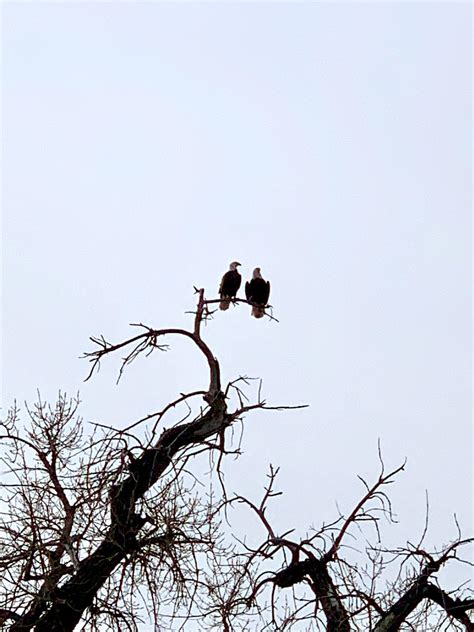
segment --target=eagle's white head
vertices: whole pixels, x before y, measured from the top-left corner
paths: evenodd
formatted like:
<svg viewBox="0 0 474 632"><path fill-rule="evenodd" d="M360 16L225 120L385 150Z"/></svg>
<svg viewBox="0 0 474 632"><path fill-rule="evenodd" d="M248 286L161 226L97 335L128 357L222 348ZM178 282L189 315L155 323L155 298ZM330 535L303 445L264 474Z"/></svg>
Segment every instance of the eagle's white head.
<svg viewBox="0 0 474 632"><path fill-rule="evenodd" d="M237 270L237 267L242 265L239 262L235 261L230 264L229 269L230 271L234 271Z"/></svg>
<svg viewBox="0 0 474 632"><path fill-rule="evenodd" d="M260 267L256 267L253 272L253 279L260 278L262 278L261 272L261 268Z"/></svg>

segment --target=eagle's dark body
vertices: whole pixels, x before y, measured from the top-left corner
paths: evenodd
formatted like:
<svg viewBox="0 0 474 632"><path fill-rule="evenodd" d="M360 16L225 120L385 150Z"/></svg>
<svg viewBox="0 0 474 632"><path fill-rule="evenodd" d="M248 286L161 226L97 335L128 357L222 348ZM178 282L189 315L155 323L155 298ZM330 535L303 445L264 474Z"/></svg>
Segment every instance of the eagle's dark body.
<svg viewBox="0 0 474 632"><path fill-rule="evenodd" d="M262 278L260 273L260 269L258 267L254 272L253 278L245 284L245 292L247 300L252 304L252 315L258 318L264 317L265 311L265 306L267 305L270 293L270 283Z"/></svg>
<svg viewBox="0 0 474 632"><path fill-rule="evenodd" d="M230 267L232 268L223 275L219 289L221 301L219 305L220 309L224 310L228 309L231 300L235 298L241 285L242 278L237 269L237 265L241 265L234 262Z"/></svg>

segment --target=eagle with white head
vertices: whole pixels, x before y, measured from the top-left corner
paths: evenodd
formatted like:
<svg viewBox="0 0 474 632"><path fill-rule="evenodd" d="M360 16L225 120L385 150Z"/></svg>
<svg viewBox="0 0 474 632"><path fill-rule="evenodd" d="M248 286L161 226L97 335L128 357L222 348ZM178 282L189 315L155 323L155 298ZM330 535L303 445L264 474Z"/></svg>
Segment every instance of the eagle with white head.
<svg viewBox="0 0 474 632"><path fill-rule="evenodd" d="M260 267L255 267L252 278L249 282L246 282L245 289L246 298L252 305L252 315L257 318L262 318L265 314L265 308L268 302L270 293L270 283L262 278Z"/></svg>
<svg viewBox="0 0 474 632"><path fill-rule="evenodd" d="M237 268L242 265L239 262L235 261L230 264L229 269L223 276L219 288L219 292L221 300L219 306L220 310L228 310L231 300L234 300L241 285L242 278Z"/></svg>

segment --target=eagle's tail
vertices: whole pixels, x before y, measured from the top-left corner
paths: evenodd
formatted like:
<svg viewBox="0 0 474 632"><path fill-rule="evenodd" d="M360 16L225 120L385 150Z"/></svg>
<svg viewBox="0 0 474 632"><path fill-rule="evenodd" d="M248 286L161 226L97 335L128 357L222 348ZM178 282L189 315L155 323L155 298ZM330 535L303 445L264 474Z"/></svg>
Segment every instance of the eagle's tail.
<svg viewBox="0 0 474 632"><path fill-rule="evenodd" d="M252 308L252 315L256 318L262 318L265 314L265 308L262 306L253 305Z"/></svg>
<svg viewBox="0 0 474 632"><path fill-rule="evenodd" d="M226 298L227 299L222 299L219 304L219 306L220 310L224 311L228 309L229 309L230 303L230 299Z"/></svg>

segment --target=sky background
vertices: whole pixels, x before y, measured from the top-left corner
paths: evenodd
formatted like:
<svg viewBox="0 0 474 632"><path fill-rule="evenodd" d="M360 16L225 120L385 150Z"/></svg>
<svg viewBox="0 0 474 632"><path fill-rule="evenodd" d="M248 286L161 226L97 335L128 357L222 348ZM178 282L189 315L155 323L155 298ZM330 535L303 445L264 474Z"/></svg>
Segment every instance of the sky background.
<svg viewBox="0 0 474 632"><path fill-rule="evenodd" d="M466 3L6 3L2 5L3 47L2 78L2 256L3 290L2 407L35 399L37 390L53 402L59 389L73 395L80 389L83 419L122 427L161 407L181 392L205 388L208 375L203 357L185 340L167 340L173 349L133 364L117 387L118 358L109 357L93 380L83 383L89 365L78 357L92 346L87 337L103 333L112 342L132 336L129 323L140 321L154 327L192 326L193 286L204 287L209 298L216 298L219 281L231 261L240 260L245 279L257 264L272 285L271 303L279 323L253 319L246 305L216 315L203 334L220 361L225 382L243 374L263 378L263 393L269 404L309 404L308 410L283 413L257 412L246 417L241 459L225 464L229 489L257 498L270 462L281 467L278 486L285 493L273 505L272 517L277 532L295 528L298 534L337 517L336 500L342 512L352 509L363 493L357 474L372 482L378 475L378 439L388 468L409 460L390 492L399 524L387 531L386 542L394 545L417 539L423 530L426 489L430 500L429 544L444 544L456 536L454 512L466 537L472 534L472 481L470 255L471 166L470 5ZM452 566L444 575L449 588L469 573ZM249 514L243 523L265 538Z"/></svg>

